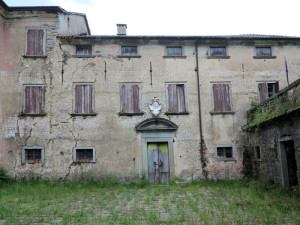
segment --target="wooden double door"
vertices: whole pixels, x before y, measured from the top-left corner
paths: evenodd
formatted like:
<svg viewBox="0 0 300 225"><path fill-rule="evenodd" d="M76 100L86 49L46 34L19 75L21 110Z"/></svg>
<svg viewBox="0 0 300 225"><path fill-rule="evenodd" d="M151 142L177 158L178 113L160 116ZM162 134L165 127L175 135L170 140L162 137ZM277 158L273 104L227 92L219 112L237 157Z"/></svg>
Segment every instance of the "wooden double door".
<svg viewBox="0 0 300 225"><path fill-rule="evenodd" d="M148 174L149 182L153 184L164 184L169 182L169 154L168 143L166 142L149 142L148 144L147 142L148 168Z"/></svg>

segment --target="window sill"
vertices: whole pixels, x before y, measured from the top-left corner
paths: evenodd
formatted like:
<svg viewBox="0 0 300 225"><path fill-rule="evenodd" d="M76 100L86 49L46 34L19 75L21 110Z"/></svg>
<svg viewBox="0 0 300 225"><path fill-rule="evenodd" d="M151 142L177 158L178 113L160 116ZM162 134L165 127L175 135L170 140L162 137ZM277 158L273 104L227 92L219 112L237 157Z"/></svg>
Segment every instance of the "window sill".
<svg viewBox="0 0 300 225"><path fill-rule="evenodd" d="M95 55L72 55L73 58L94 58L97 56Z"/></svg>
<svg viewBox="0 0 300 225"><path fill-rule="evenodd" d="M119 112L118 115L121 116L140 116L144 115L144 112L134 113L127 113Z"/></svg>
<svg viewBox="0 0 300 225"><path fill-rule="evenodd" d="M229 56L207 56L208 59L228 59L231 57Z"/></svg>
<svg viewBox="0 0 300 225"><path fill-rule="evenodd" d="M188 115L191 113L187 112L166 112L163 114L168 115Z"/></svg>
<svg viewBox="0 0 300 225"><path fill-rule="evenodd" d="M96 163L96 161L94 160L90 160L92 161L74 161L74 164L82 164L89 163L87 164L92 163Z"/></svg>
<svg viewBox="0 0 300 225"><path fill-rule="evenodd" d="M82 117L87 116L95 116L98 114L96 113L71 113L70 115L73 117L80 116L84 116Z"/></svg>
<svg viewBox="0 0 300 225"><path fill-rule="evenodd" d="M32 59L41 58L45 58L48 56L46 55L23 55L24 58L34 58Z"/></svg>
<svg viewBox="0 0 300 225"><path fill-rule="evenodd" d="M210 111L209 113L212 115L216 115L229 114L233 114L236 112L232 111L224 112L220 112Z"/></svg>
<svg viewBox="0 0 300 225"><path fill-rule="evenodd" d="M181 55L175 56L171 56L165 55L167 56L163 56L163 58L179 58L184 59L188 57L186 56Z"/></svg>
<svg viewBox="0 0 300 225"><path fill-rule="evenodd" d="M276 59L276 56L253 56L254 59Z"/></svg>
<svg viewBox="0 0 300 225"><path fill-rule="evenodd" d="M141 58L141 55L118 55L118 58Z"/></svg>
<svg viewBox="0 0 300 225"><path fill-rule="evenodd" d="M234 158L216 158L217 161L234 161L232 162L238 161Z"/></svg>
<svg viewBox="0 0 300 225"><path fill-rule="evenodd" d="M18 115L21 117L27 117L25 116L32 117L43 117L47 115L46 113L41 113L35 114L23 113L23 112Z"/></svg>

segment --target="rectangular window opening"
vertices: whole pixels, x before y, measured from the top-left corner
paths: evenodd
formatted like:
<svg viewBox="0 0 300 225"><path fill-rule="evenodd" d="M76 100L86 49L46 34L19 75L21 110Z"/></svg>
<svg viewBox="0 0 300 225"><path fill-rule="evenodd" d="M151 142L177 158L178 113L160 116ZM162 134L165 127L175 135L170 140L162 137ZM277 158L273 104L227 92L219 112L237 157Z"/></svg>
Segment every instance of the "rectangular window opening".
<svg viewBox="0 0 300 225"><path fill-rule="evenodd" d="M210 47L210 55L213 56L224 56L228 55L226 53L226 47Z"/></svg>
<svg viewBox="0 0 300 225"><path fill-rule="evenodd" d="M257 159L261 159L261 154L260 147L259 146L255 146L255 158Z"/></svg>
<svg viewBox="0 0 300 225"><path fill-rule="evenodd" d="M121 84L120 91L120 95L121 113L132 113L132 114L141 112L140 105L140 85L138 84Z"/></svg>
<svg viewBox="0 0 300 225"><path fill-rule="evenodd" d="M92 55L92 46L90 45L76 45L76 55Z"/></svg>
<svg viewBox="0 0 300 225"><path fill-rule="evenodd" d="M270 82L266 81L268 82L259 82L258 84L259 98L259 102L262 103L268 99L269 98L273 96L277 93L279 92L279 83L278 81L274 82Z"/></svg>
<svg viewBox="0 0 300 225"><path fill-rule="evenodd" d="M255 48L256 56L272 56L272 54L271 47L257 47Z"/></svg>
<svg viewBox="0 0 300 225"><path fill-rule="evenodd" d="M233 148L232 146L230 147L217 147L216 150L217 158L222 159L232 159L233 157Z"/></svg>
<svg viewBox="0 0 300 225"><path fill-rule="evenodd" d="M170 46L166 48L167 51L167 55L170 56L182 56L182 47L180 46Z"/></svg>
<svg viewBox="0 0 300 225"><path fill-rule="evenodd" d="M212 84L213 94L214 112L228 112L232 111L231 107L230 92L230 84L228 83L214 83L216 84Z"/></svg>
<svg viewBox="0 0 300 225"><path fill-rule="evenodd" d="M78 147L74 148L74 161L77 162L87 163L91 162L95 162L95 150L94 148L84 147Z"/></svg>
<svg viewBox="0 0 300 225"><path fill-rule="evenodd" d="M22 163L34 164L41 163L43 162L44 158L44 148L42 147L23 147L22 150Z"/></svg>
<svg viewBox="0 0 300 225"><path fill-rule="evenodd" d="M121 55L124 56L134 56L138 55L137 46L121 46Z"/></svg>

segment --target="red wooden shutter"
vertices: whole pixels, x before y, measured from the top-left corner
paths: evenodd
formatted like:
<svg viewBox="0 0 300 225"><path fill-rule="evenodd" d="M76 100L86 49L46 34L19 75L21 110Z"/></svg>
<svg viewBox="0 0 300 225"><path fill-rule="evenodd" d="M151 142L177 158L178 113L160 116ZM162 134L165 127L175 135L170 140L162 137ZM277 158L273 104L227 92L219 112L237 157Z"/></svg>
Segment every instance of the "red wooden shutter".
<svg viewBox="0 0 300 225"><path fill-rule="evenodd" d="M228 84L213 84L212 88L213 88L214 107L214 111L217 112L224 112L231 111L230 94L230 85Z"/></svg>
<svg viewBox="0 0 300 225"><path fill-rule="evenodd" d="M43 42L44 36L44 30L28 30L27 33L27 50L26 54L29 55L44 55L44 40Z"/></svg>
<svg viewBox="0 0 300 225"><path fill-rule="evenodd" d="M176 84L168 84L168 104L169 102L168 111L171 112L177 112L178 106L178 101L177 97Z"/></svg>
<svg viewBox="0 0 300 225"><path fill-rule="evenodd" d="M121 107L121 112L124 113L126 112L126 91L124 83L121 87L120 95Z"/></svg>
<svg viewBox="0 0 300 225"><path fill-rule="evenodd" d="M26 86L25 89L25 100L24 113L33 114L38 114L43 112L43 87L41 86Z"/></svg>
<svg viewBox="0 0 300 225"><path fill-rule="evenodd" d="M178 108L177 107L177 112L186 112L185 96L184 89L184 84L177 84L176 87L177 100L177 104Z"/></svg>
<svg viewBox="0 0 300 225"><path fill-rule="evenodd" d="M278 93L279 91L279 81L276 81L275 84L275 93Z"/></svg>
<svg viewBox="0 0 300 225"><path fill-rule="evenodd" d="M264 102L268 97L268 84L266 83L258 83L259 95L259 99L260 103Z"/></svg>

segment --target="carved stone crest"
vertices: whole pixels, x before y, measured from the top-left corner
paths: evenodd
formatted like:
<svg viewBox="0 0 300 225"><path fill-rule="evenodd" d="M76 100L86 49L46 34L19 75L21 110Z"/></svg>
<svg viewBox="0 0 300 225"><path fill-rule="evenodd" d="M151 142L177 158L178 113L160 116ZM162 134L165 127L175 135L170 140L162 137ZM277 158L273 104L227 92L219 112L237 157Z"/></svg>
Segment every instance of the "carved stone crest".
<svg viewBox="0 0 300 225"><path fill-rule="evenodd" d="M152 115L156 117L160 114L162 106L161 105L159 102L159 98L155 97L152 100L152 102L149 106L150 109L152 114L154 114Z"/></svg>

